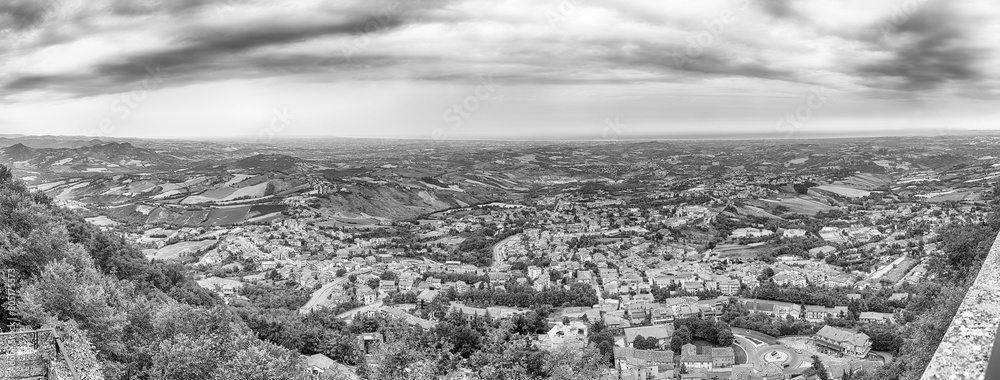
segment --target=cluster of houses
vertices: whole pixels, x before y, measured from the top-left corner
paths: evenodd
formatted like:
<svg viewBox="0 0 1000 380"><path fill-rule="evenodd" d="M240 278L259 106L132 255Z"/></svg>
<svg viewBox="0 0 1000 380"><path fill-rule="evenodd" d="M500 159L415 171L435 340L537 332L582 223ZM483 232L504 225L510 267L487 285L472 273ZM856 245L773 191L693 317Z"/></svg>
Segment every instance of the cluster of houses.
<svg viewBox="0 0 1000 380"><path fill-rule="evenodd" d="M789 317L797 319L801 318L814 323L820 323L829 318L845 318L849 313L848 306L838 306L830 307L815 305L801 305L793 303L777 301L738 298L739 302L751 313L761 313L776 318L783 319ZM861 312L857 321L866 324L884 324L897 323L897 318L893 313ZM896 299L900 299L897 294Z"/></svg>
<svg viewBox="0 0 1000 380"><path fill-rule="evenodd" d="M735 353L732 347L699 347L693 344L686 344L681 347L681 354L676 356L669 348L669 343L674 333L674 324L665 324L628 328L624 329L624 339L619 341L613 351L617 379L674 379L677 374L704 374L731 370L735 363ZM639 349L635 347L635 340L639 337L656 340L656 349Z"/></svg>
<svg viewBox="0 0 1000 380"><path fill-rule="evenodd" d="M830 227L823 227L818 233L820 237L826 241L833 243L839 243L844 244L852 242L866 242L871 239L882 235L882 232L875 227L859 225L854 225L848 228Z"/></svg>
<svg viewBox="0 0 1000 380"><path fill-rule="evenodd" d="M615 373L608 378L624 380L673 380L679 378L685 380L785 380L791 378L777 363L749 364L735 364L735 353L733 347L700 347L690 343L682 346L680 355L675 355L673 351L663 349L649 350L637 349L629 345L623 347L617 346L613 348ZM871 341L867 335L833 327L825 326L810 339L821 353L858 358L865 358L871 350ZM849 362L845 365L837 364L830 365L828 370L834 379L843 379L846 373L855 373L859 368L853 368L857 362ZM651 335L661 339L669 340L670 336L658 335ZM672 333L672 329L657 328L660 333L667 331ZM642 332L651 333L648 329Z"/></svg>

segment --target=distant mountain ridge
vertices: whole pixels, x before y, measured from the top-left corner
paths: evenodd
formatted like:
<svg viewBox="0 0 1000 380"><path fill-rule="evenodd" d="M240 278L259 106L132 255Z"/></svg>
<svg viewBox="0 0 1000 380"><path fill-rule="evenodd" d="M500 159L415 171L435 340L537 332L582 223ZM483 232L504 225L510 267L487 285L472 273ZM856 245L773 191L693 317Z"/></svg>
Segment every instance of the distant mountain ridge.
<svg viewBox="0 0 1000 380"><path fill-rule="evenodd" d="M19 142L4 148L0 154L0 159L17 167L39 170L47 169L60 171L69 170L113 171L120 168L153 167L172 165L185 162L179 158L157 152L152 149L137 147L128 142L115 142L101 143L70 148L34 148ZM91 142L99 142L98 139Z"/></svg>
<svg viewBox="0 0 1000 380"><path fill-rule="evenodd" d="M231 165L237 168L247 170L267 172L289 172L295 169L298 164L305 163L305 160L293 156L282 154L258 154L253 156L247 157L236 161Z"/></svg>

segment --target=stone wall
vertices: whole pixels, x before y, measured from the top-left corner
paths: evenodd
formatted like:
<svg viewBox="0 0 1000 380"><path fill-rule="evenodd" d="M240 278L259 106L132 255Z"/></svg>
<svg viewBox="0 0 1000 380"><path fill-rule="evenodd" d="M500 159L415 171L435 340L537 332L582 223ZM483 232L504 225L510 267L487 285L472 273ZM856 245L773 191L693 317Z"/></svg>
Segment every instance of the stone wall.
<svg viewBox="0 0 1000 380"><path fill-rule="evenodd" d="M35 379L47 375L50 360L54 357L54 336L51 330L41 330L37 331L23 331L11 333L0 333L0 380L29 379Z"/></svg>
<svg viewBox="0 0 1000 380"><path fill-rule="evenodd" d="M47 375L47 361L37 350L25 350L21 353L7 354L0 355L0 379L5 380L25 379L41 377Z"/></svg>
<svg viewBox="0 0 1000 380"><path fill-rule="evenodd" d="M1000 321L1000 236L998 236L982 266L974 283L968 291L945 335L923 375L921 380L937 380L950 379L963 380L984 379ZM993 366L1000 366L999 362Z"/></svg>

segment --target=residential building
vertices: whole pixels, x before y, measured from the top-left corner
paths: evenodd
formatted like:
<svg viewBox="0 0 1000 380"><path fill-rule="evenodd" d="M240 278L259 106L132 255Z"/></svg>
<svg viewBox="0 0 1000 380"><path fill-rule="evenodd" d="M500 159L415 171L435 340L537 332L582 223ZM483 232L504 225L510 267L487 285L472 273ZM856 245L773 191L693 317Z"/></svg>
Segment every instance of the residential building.
<svg viewBox="0 0 1000 380"><path fill-rule="evenodd" d="M734 365L731 372L730 379L735 380L784 380L785 376L781 367L774 363L769 363L761 369L756 368L751 364Z"/></svg>
<svg viewBox="0 0 1000 380"><path fill-rule="evenodd" d="M427 306L431 301L438 296L439 292L438 290L424 289L417 297L417 304L419 308L423 308Z"/></svg>
<svg viewBox="0 0 1000 380"><path fill-rule="evenodd" d="M806 278L802 275L796 272L786 271L778 274L773 277L772 280L774 283L785 286L800 286L804 287L808 284Z"/></svg>
<svg viewBox="0 0 1000 380"><path fill-rule="evenodd" d="M740 290L740 285L739 281L735 280L726 280L718 282L718 288L720 292L724 295L731 296L738 294Z"/></svg>
<svg viewBox="0 0 1000 380"><path fill-rule="evenodd" d="M895 319L894 314L890 313L866 312L861 312L859 316L859 321L862 323L869 323L886 324L893 323Z"/></svg>
<svg viewBox="0 0 1000 380"><path fill-rule="evenodd" d="M783 232L782 237L787 238L801 238L806 236L807 235L807 231L802 229L785 229Z"/></svg>
<svg viewBox="0 0 1000 380"><path fill-rule="evenodd" d="M543 272L542 268L535 266L529 266L527 269L527 273L529 278L534 279L538 278Z"/></svg>
<svg viewBox="0 0 1000 380"><path fill-rule="evenodd" d="M415 281L413 278L402 278L399 280L398 289L399 291L404 292L410 291L413 289Z"/></svg>
<svg viewBox="0 0 1000 380"><path fill-rule="evenodd" d="M805 305L804 318L810 322L823 322L827 317L836 318L843 318L849 315L849 311L847 306L839 306L828 308L828 307L812 305Z"/></svg>
<svg viewBox="0 0 1000 380"><path fill-rule="evenodd" d="M394 280L379 280L379 292L385 294L397 290L396 284Z"/></svg>
<svg viewBox="0 0 1000 380"><path fill-rule="evenodd" d="M739 228L732 231L731 238L737 239L740 238L754 238L758 237L769 236L773 234L773 231L765 229L749 228Z"/></svg>
<svg viewBox="0 0 1000 380"><path fill-rule="evenodd" d="M711 370L713 362L711 354L697 354L697 347L692 344L687 344L682 349L680 363L687 371L692 372Z"/></svg>
<svg viewBox="0 0 1000 380"><path fill-rule="evenodd" d="M589 332L588 325L580 321L573 321L568 324L558 323L554 325L546 334L541 334L537 337L539 341L538 345L541 349L552 350L560 348L582 349L588 345L587 339Z"/></svg>
<svg viewBox="0 0 1000 380"><path fill-rule="evenodd" d="M218 277L210 277L197 281L197 284L202 287L216 292L224 297L235 295L244 285L244 283L240 281L227 279Z"/></svg>
<svg viewBox="0 0 1000 380"><path fill-rule="evenodd" d="M810 249L808 252L811 257L815 257L824 256L824 257L837 251L835 247L827 245L828 246L823 246Z"/></svg>
<svg viewBox="0 0 1000 380"><path fill-rule="evenodd" d="M713 369L731 368L735 363L735 353L733 347L713 347L710 352L713 363Z"/></svg>
<svg viewBox="0 0 1000 380"><path fill-rule="evenodd" d="M320 353L305 357L305 363L310 372L317 374L323 373L330 371L331 373L337 369L337 362Z"/></svg>
<svg viewBox="0 0 1000 380"><path fill-rule="evenodd" d="M732 347L716 348L702 348L701 350L693 344L689 344L682 346L681 351L680 362L688 371L711 370L715 370L733 367L735 361L735 354Z"/></svg>
<svg viewBox="0 0 1000 380"><path fill-rule="evenodd" d="M356 297L357 301L367 305L371 304L376 302L378 298L376 292L372 289L366 286L360 286L356 292Z"/></svg>
<svg viewBox="0 0 1000 380"><path fill-rule="evenodd" d="M860 358L866 357L871 348L871 341L869 336L863 333L857 333L842 329L830 326L825 326L812 336L811 340L821 352Z"/></svg>
<svg viewBox="0 0 1000 380"><path fill-rule="evenodd" d="M641 380L665 380L674 378L674 355L672 351L637 350L632 348L618 347L613 347L613 352L615 363L615 368L618 372L618 379Z"/></svg>
<svg viewBox="0 0 1000 380"><path fill-rule="evenodd" d="M790 315L794 318L798 318L800 315L800 309L799 305L785 302L775 301L768 301L744 299L740 299L740 301L749 311L751 313L759 312L773 317L784 318Z"/></svg>
<svg viewBox="0 0 1000 380"><path fill-rule="evenodd" d="M625 328L624 331L626 347L633 347L633 342L637 336L642 336L645 338L655 337L660 345L669 344L669 340L673 336L674 330L674 324L664 324L662 325L658 325L638 327Z"/></svg>

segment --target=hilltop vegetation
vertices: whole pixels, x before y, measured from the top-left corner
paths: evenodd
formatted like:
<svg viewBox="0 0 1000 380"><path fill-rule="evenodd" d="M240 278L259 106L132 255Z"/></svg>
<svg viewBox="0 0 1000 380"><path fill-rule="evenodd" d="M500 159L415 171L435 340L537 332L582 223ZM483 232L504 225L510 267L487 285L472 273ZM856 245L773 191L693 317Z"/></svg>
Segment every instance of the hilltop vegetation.
<svg viewBox="0 0 1000 380"><path fill-rule="evenodd" d="M177 266L146 261L137 250L117 237L101 232L70 211L56 206L44 195L28 192L24 185L14 179L6 167L0 166L0 266L17 270L22 285L17 302L17 313L27 327L67 324L84 332L85 341L76 343L81 346L93 344L99 370L105 379L272 379L277 378L298 379L306 376L298 354L257 338L238 317L228 310L217 296L196 286ZM4 312L0 320L5 326L12 316ZM8 302L5 295L0 295L0 301Z"/></svg>
<svg viewBox="0 0 1000 380"><path fill-rule="evenodd" d="M889 347L898 347L898 356L876 371L860 377L865 380L886 379L900 379L911 380L920 379L951 323L969 288L977 277L979 270L1000 230L1000 214L995 210L999 207L995 204L989 221L979 224L954 224L941 230L939 243L945 255L932 257L929 272L935 279L917 285L917 291L904 312L913 322L887 335L875 335L876 343L887 340L894 341Z"/></svg>

